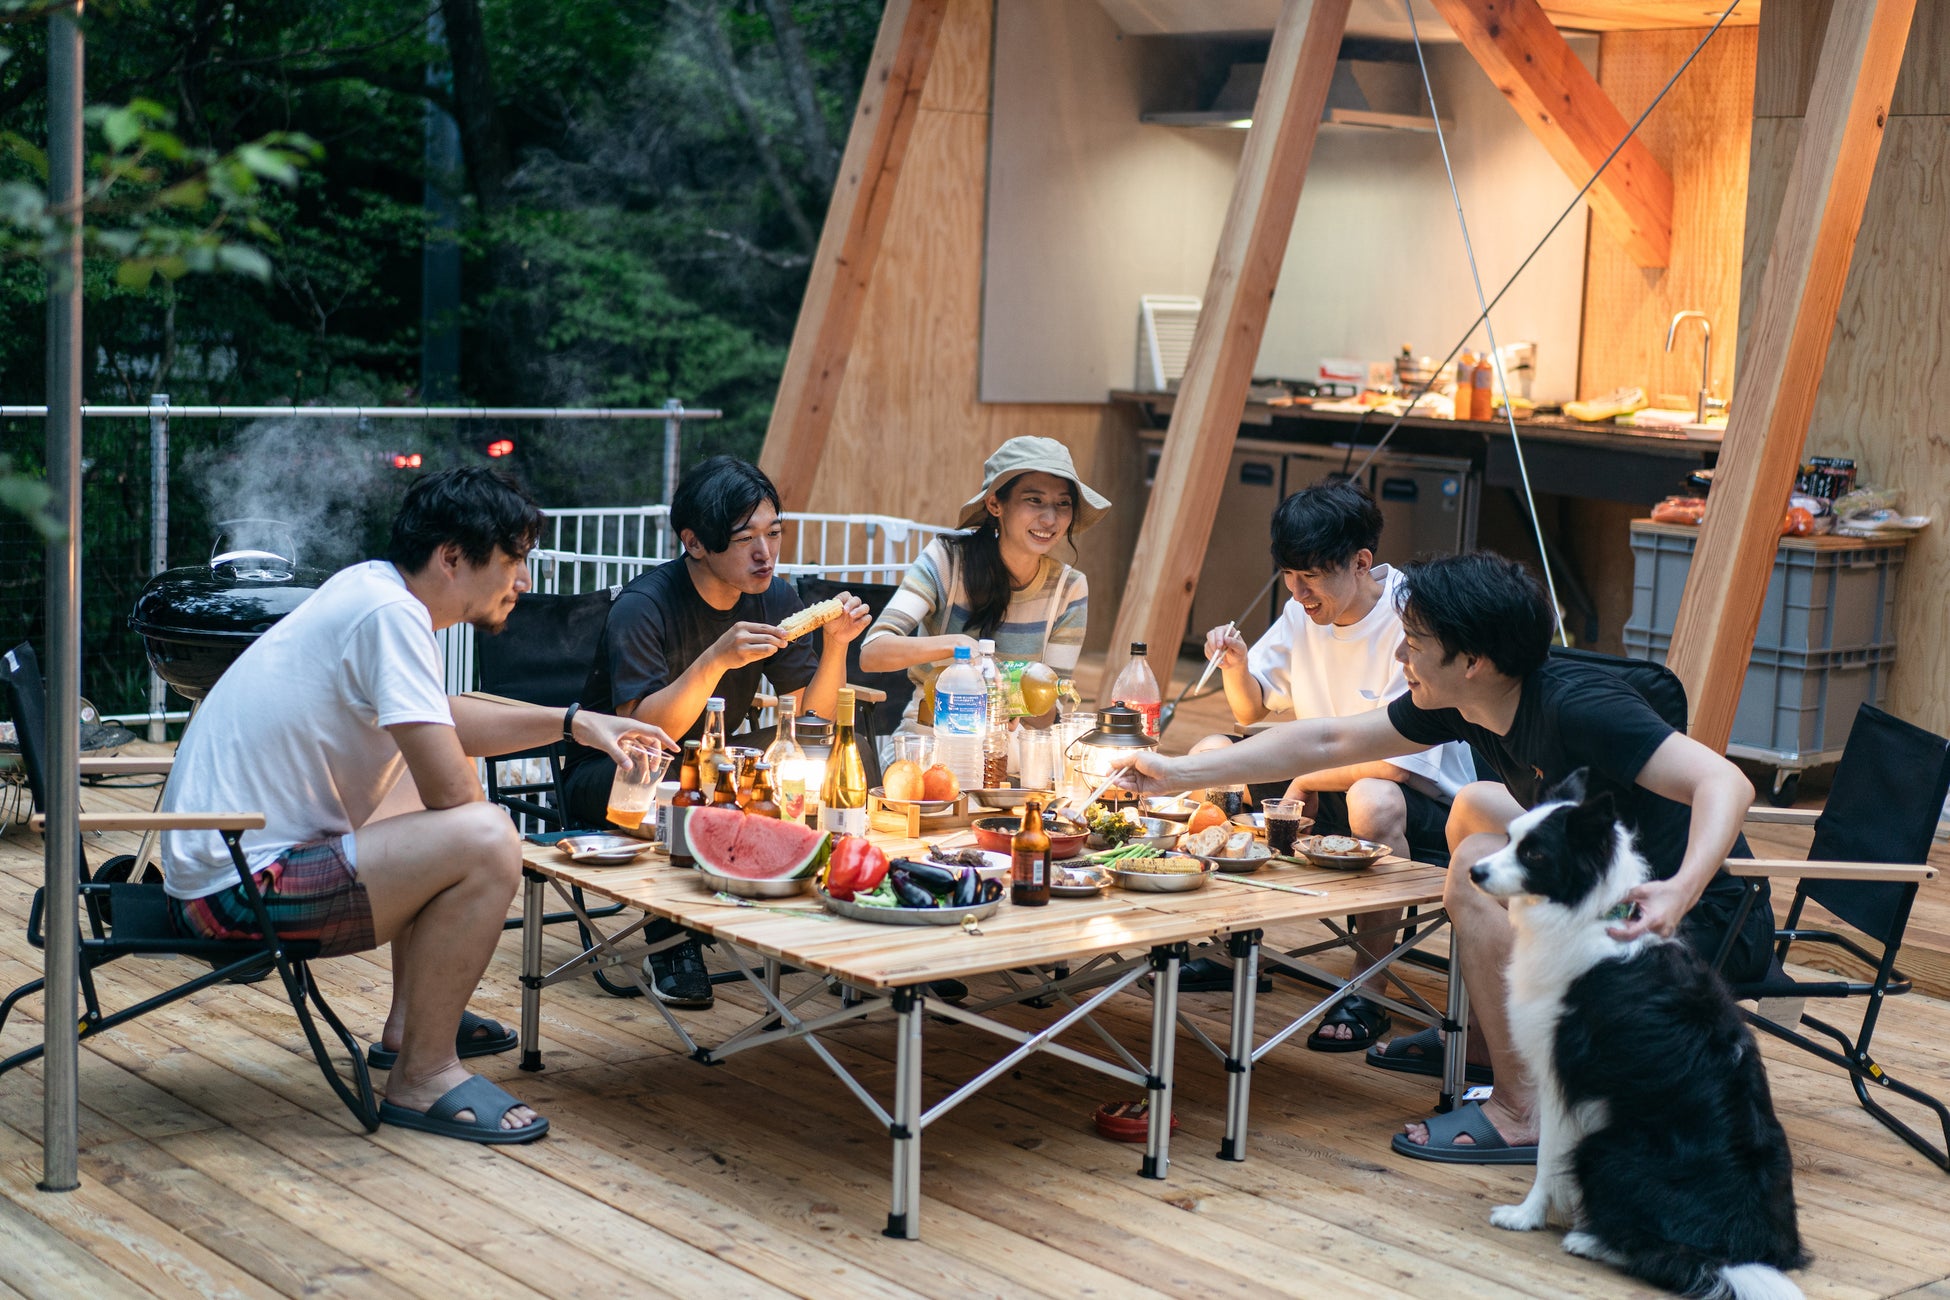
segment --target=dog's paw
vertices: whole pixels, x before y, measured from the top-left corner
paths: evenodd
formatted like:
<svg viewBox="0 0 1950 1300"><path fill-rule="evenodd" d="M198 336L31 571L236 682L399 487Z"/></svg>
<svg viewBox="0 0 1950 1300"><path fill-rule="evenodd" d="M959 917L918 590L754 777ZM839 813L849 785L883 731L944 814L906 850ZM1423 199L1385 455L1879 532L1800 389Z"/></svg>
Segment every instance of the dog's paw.
<svg viewBox="0 0 1950 1300"><path fill-rule="evenodd" d="M1545 1214L1541 1209L1534 1209L1527 1201L1521 1204L1497 1206L1492 1209L1490 1217L1491 1223L1498 1228L1513 1231L1534 1231L1544 1226Z"/></svg>
<svg viewBox="0 0 1950 1300"><path fill-rule="evenodd" d="M1573 1230L1565 1234L1561 1243L1564 1251L1575 1256L1603 1263L1616 1263L1620 1257L1588 1232Z"/></svg>

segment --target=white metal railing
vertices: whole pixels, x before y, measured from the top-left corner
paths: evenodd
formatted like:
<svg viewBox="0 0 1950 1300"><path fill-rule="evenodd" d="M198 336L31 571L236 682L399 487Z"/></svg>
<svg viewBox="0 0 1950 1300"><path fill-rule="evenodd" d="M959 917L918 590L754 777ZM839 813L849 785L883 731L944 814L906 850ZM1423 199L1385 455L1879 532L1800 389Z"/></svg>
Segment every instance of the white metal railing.
<svg viewBox="0 0 1950 1300"><path fill-rule="evenodd" d="M534 591L545 594L573 594L624 585L649 568L675 557L675 540L668 526L669 507L653 505L640 507L549 509L539 545L528 555ZM890 516L786 512L779 571L788 576L815 576L839 582L897 583L906 568L934 538L955 530ZM475 686L472 627L461 625L440 632L447 690L457 693Z"/></svg>

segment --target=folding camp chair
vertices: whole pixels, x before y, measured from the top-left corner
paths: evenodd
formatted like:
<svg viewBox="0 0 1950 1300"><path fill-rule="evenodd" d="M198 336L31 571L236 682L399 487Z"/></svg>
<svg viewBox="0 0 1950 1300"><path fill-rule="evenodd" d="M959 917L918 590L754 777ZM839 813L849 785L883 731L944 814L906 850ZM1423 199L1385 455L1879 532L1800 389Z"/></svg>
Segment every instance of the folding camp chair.
<svg viewBox="0 0 1950 1300"><path fill-rule="evenodd" d="M1743 922L1768 877L1798 878L1797 891L1776 937L1774 958L1764 979L1732 985L1736 998L1762 1000L1758 1010L1742 1013L1756 1027L1848 1072L1860 1104L1876 1119L1941 1168L1950 1171L1950 1110L1934 1096L1891 1077L1871 1054L1871 1041L1885 997L1910 992L1911 982L1895 965L1920 883L1934 875L1926 860L1950 783L1950 742L1864 703L1857 713L1823 811L1753 808L1749 821L1814 825L1814 837L1805 862L1737 859L1728 862L1729 872L1748 881L1750 891L1738 919ZM1855 973L1827 978L1790 976L1784 968L1794 944L1822 944L1836 964ZM1945 1141L1939 1147L1886 1109L1876 1096L1893 1093L1933 1111ZM1805 1000L1865 998L1861 1023L1850 1033L1804 1011ZM1805 911L1811 902L1833 916L1837 929L1804 926ZM1801 1025L1835 1042L1835 1049L1798 1031ZM1784 1002L1793 1009L1784 1016L1776 1009Z"/></svg>
<svg viewBox="0 0 1950 1300"><path fill-rule="evenodd" d="M213 941L187 937L176 927L161 883L115 883L91 876L81 842L75 845L83 930L78 939L79 979L84 1008L78 1033L85 1039L222 982L245 979L274 967L326 1081L369 1133L378 1129L378 1107L361 1047L327 1002L307 966L319 954L316 942L280 940L270 921L241 847L241 833L265 825L261 812L82 814L82 832L212 829L220 834L256 913L263 939L243 941ZM45 722L44 694L36 657L24 643L0 656L0 671L10 695L22 754L37 803L45 801L43 742ZM101 967L128 956L192 958L211 967L195 977L127 1007L105 1013L93 973ZM30 945L44 949L45 889L36 889L30 908L27 936ZM313 1007L336 1036L352 1064L350 1079L341 1074L312 1016ZM45 988L41 978L14 989L0 1003L0 1033L16 1004ZM44 1048L37 1044L0 1060L0 1075L41 1057ZM35 829L43 829L44 818L35 817Z"/></svg>

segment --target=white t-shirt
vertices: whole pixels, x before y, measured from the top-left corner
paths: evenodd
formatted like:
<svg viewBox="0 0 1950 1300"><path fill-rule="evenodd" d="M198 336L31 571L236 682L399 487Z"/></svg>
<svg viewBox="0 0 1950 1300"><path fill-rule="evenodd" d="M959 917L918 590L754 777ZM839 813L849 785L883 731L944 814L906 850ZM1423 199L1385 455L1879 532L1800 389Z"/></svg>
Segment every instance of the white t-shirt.
<svg viewBox="0 0 1950 1300"><path fill-rule="evenodd" d="M1248 671L1261 684L1264 706L1270 711L1292 710L1297 718L1354 716L1383 706L1408 688L1395 652L1404 634L1395 602L1403 576L1390 566L1378 565L1371 571L1384 588L1372 611L1349 627L1316 625L1297 601L1288 600L1281 616L1248 651ZM1391 765L1431 780L1449 798L1476 777L1468 746L1451 742L1423 752L1388 758Z"/></svg>
<svg viewBox="0 0 1950 1300"><path fill-rule="evenodd" d="M429 612L388 562L371 561L343 569L245 651L207 694L181 742L163 802L165 811L263 811L266 828L245 833L243 843L251 870L258 871L294 845L352 833L368 820L405 771L404 759L386 727L410 722L454 725ZM162 855L167 893L188 901L239 883L234 865L216 831L178 831L163 835Z"/></svg>

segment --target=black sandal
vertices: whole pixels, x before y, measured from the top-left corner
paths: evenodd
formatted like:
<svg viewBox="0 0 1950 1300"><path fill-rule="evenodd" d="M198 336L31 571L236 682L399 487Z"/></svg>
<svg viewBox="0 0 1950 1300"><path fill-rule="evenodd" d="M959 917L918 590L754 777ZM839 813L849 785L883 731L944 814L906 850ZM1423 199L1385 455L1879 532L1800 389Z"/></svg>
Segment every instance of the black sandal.
<svg viewBox="0 0 1950 1300"><path fill-rule="evenodd" d="M1364 1050L1376 1043L1392 1026L1392 1019L1384 1009L1358 994L1353 994L1344 999L1326 1014L1320 1024L1308 1035L1307 1048L1317 1052L1344 1053ZM1355 1030L1351 1036L1344 1038L1325 1036L1322 1031L1329 1025L1343 1025Z"/></svg>
<svg viewBox="0 0 1950 1300"><path fill-rule="evenodd" d="M1444 1059L1444 1043L1438 1031L1433 1026L1412 1034L1397 1037L1385 1046L1370 1048L1365 1059L1367 1064L1376 1068L1437 1078L1441 1078ZM1470 1084L1494 1084L1492 1067L1473 1063L1466 1065L1465 1081Z"/></svg>

